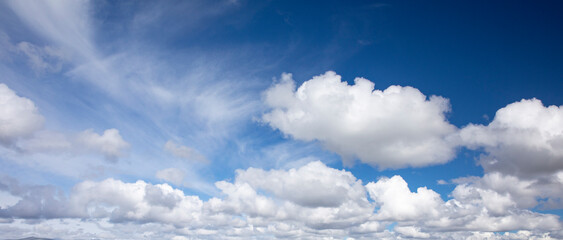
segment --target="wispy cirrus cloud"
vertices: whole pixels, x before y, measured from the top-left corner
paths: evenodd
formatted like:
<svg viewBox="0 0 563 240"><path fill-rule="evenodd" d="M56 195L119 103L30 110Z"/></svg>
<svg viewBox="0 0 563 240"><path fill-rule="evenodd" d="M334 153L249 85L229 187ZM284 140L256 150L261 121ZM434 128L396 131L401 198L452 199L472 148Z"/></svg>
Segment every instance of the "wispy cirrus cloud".
<svg viewBox="0 0 563 240"><path fill-rule="evenodd" d="M196 150L186 146L176 144L175 142L171 141L167 141L164 147L165 150L176 157L177 157L190 161L194 161L204 163L208 163L209 161L200 153Z"/></svg>
<svg viewBox="0 0 563 240"><path fill-rule="evenodd" d="M19 158L36 154L59 155L63 155L68 154L72 155L97 154L104 156L107 160L115 162L118 158L123 156L130 145L122 137L117 129L106 129L102 135L97 134L92 129L76 133L64 133L56 131L43 129L43 124L45 119L33 102L29 99L19 96L5 84L0 84L0 110L2 114L0 118L0 142L4 146L0 150L15 161L23 161Z"/></svg>

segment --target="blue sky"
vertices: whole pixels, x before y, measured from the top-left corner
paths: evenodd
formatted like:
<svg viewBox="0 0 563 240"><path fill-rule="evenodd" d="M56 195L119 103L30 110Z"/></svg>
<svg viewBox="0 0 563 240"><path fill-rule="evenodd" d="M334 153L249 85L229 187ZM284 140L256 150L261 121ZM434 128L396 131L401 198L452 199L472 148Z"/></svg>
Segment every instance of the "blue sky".
<svg viewBox="0 0 563 240"><path fill-rule="evenodd" d="M0 7L0 238L39 236L61 239L164 239L287 238L384 239L409 238L451 239L468 238L513 239L539 237L563 238L561 215L563 192L563 40L563 5L557 2L503 1L324 2L272 1L193 1L147 2L113 1L4 1Z"/></svg>

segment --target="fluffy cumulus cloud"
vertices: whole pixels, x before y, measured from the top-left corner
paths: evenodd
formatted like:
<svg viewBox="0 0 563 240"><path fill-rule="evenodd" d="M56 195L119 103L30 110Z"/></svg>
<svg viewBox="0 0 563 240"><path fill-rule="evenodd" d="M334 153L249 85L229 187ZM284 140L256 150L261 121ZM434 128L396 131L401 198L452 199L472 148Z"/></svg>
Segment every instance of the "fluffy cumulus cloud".
<svg viewBox="0 0 563 240"><path fill-rule="evenodd" d="M226 200L217 201L217 206L229 211L239 212L250 211L252 216L292 222L294 221L301 222L311 229L327 229L353 226L365 221L370 217L373 207L367 199L365 190L361 182L348 172L336 170L328 167L320 162L312 162L298 169L265 171L261 169L250 168L244 171L237 171L237 176L233 183L222 181L216 184L226 195Z"/></svg>
<svg viewBox="0 0 563 240"><path fill-rule="evenodd" d="M369 193L371 198L375 200L380 206L377 217L380 219L393 220L408 220L419 219L423 216L429 218L439 216L439 207L444 204L439 194L424 187L418 188L416 193L414 193L409 190L407 182L400 176L395 176L391 178L383 178L376 182L368 183L366 187Z"/></svg>
<svg viewBox="0 0 563 240"><path fill-rule="evenodd" d="M44 119L33 102L26 98L18 96L14 91L4 84L0 84L0 144L7 146L13 144L16 140L24 137L28 137L41 128L43 124Z"/></svg>
<svg viewBox="0 0 563 240"><path fill-rule="evenodd" d="M550 175L534 179L521 179L516 176L503 174L498 172L486 173L483 177L476 177L467 179L463 178L453 180L459 184L454 192L455 194L458 190L465 193L467 189L472 194L461 194L472 196L479 195L486 203L487 208L492 212L505 212L512 207L516 207L522 209L538 207L541 209L559 209L563 207L563 171L553 176Z"/></svg>
<svg viewBox="0 0 563 240"><path fill-rule="evenodd" d="M86 130L78 134L77 138L77 142L84 147L93 151L101 153L109 160L114 161L119 157L123 156L125 149L129 148L129 144L122 138L117 129L106 129L102 135L97 134L92 130Z"/></svg>
<svg viewBox="0 0 563 240"><path fill-rule="evenodd" d="M69 215L81 217L92 217L96 218L105 217L109 217L111 221L116 222L130 221L147 222L159 222L185 225L190 224L200 218L202 205L203 203L197 196L185 196L183 192L168 185L164 184L155 185L149 184L143 181L138 181L134 183L125 183L118 180L108 179L101 182L84 182L79 184L74 187L69 200Z"/></svg>
<svg viewBox="0 0 563 240"><path fill-rule="evenodd" d="M221 191L221 196L213 197L206 201L165 184L153 184L142 181L130 183L110 178L102 181L86 181L75 185L68 195L52 187L44 186L24 186L13 179L5 178L0 179L0 190L18 201L0 209L1 228L9 237L28 231L33 223L28 219L38 219L42 226L52 226L48 236L103 237L107 239L129 239L140 238L135 232L143 231L146 236L170 239L201 238L209 239L284 238L318 239L323 238L385 239L408 238L451 239L463 238L468 239L486 236L491 239L511 239L543 237L562 237L561 226L557 216L538 213L519 208L518 199L501 191L494 192L476 179L467 180L456 187L450 200L444 202L436 192L420 187L415 193L409 190L406 182L399 176L384 178L364 185L349 172L331 168L320 162L313 162L301 167L287 170L266 170L253 168L238 170L234 181L222 181L215 183ZM85 232L57 232L77 223L80 218ZM62 218L67 227L56 226L50 219ZM515 230L520 232L495 233ZM94 226L84 226L94 222Z"/></svg>
<svg viewBox="0 0 563 240"><path fill-rule="evenodd" d="M563 108L559 106L544 106L539 99L525 99L506 106L498 110L493 120L487 125L470 124L461 129L458 133L460 144L472 149L483 151L478 163L484 168L486 175L471 182L480 190L474 190L483 198L489 199L489 205L495 205L491 211L503 211L513 205L526 208L539 206L544 209L563 208L563 137Z"/></svg>
<svg viewBox="0 0 563 240"><path fill-rule="evenodd" d="M238 171L236 180L250 184L254 188L261 189L269 192L280 198L285 199L302 206L311 207L337 207L347 201L355 199L361 199L366 193L361 182L354 177L350 172L342 171L326 167L323 163L316 161L308 164L298 169L291 169L287 171L281 170L275 170L265 171L261 169L251 168L245 171Z"/></svg>
<svg viewBox="0 0 563 240"><path fill-rule="evenodd" d="M420 228L418 228L410 226L406 226L404 227L395 227L394 230L398 233L409 238L429 238L431 234L420 232Z"/></svg>
<svg viewBox="0 0 563 240"><path fill-rule="evenodd" d="M457 128L446 121L445 115L450 109L448 100L438 96L427 97L416 88L397 86L391 86L384 90L374 90L374 84L365 78L355 78L355 85L349 85L337 74L330 71L304 82L297 90L291 74L283 74L281 81L264 92L265 104L273 109L261 118L272 127L298 140L310 141L318 140L328 149L341 155L345 161L350 162L357 158L363 162L382 168L397 168L409 166L417 167L447 162L455 156L455 146L447 140L448 136L455 132Z"/></svg>
<svg viewBox="0 0 563 240"><path fill-rule="evenodd" d="M544 106L539 99L530 99L512 103L503 108L498 110L492 122L486 126L470 124L462 129L459 134L462 144L474 149L482 148L485 153L479 162L487 172L495 171L529 178L554 173L563 170L563 108L559 106Z"/></svg>
<svg viewBox="0 0 563 240"><path fill-rule="evenodd" d="M429 228L439 228L452 230L491 231L534 230L549 231L554 231L562 228L558 216L542 214L525 209L516 207L515 200L511 195L492 191L489 189L483 189L476 186L463 184L456 187L452 193L453 199L447 201L442 210L444 214L436 219L429 220L426 224Z"/></svg>

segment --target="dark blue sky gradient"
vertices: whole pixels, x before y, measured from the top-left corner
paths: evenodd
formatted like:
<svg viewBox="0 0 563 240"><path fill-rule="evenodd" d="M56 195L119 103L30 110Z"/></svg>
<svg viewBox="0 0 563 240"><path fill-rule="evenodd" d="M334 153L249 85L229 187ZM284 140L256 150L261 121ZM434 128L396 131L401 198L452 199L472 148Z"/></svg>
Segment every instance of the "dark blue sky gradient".
<svg viewBox="0 0 563 240"><path fill-rule="evenodd" d="M127 44L131 41L140 41L151 46L165 46L169 49L154 49L182 59L184 53L199 52L222 54L225 50L234 54L249 55L245 50L252 49L252 54L257 57L252 64L256 65L256 76L269 78L279 75L279 68L292 73L297 81L304 81L327 70L334 70L352 84L354 77L364 77L376 83L376 88L383 89L393 84L414 86L427 95L439 95L451 99L452 111L448 119L458 127L470 123L485 123L484 114L492 118L495 111L509 103L525 98L539 97L546 105L562 103L563 96L553 89L563 89L563 28L563 3L556 1L527 2L521 1L407 1L382 2L364 1L345 2L339 1L306 2L298 1L274 1L240 2L238 6L219 16L199 16L222 6L209 5L193 6L180 0L176 5L168 5L168 14L148 27L136 29L130 23L138 20L127 14L128 9L139 11L149 11L159 3L142 4L129 2L111 3L113 8L103 7L97 14L103 21L100 26L107 34L102 41ZM112 38L112 33L121 37L124 31L130 35L130 39ZM241 66L246 64L246 56L241 56Z"/></svg>

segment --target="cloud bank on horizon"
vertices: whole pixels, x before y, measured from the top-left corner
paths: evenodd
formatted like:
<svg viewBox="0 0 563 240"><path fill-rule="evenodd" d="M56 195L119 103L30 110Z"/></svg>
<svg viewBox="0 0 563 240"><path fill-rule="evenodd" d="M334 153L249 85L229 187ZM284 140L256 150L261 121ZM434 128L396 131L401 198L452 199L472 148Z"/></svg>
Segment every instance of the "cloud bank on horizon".
<svg viewBox="0 0 563 240"><path fill-rule="evenodd" d="M343 67L348 55L376 49L378 44L364 39L374 37L353 27L352 20L370 30L370 20L358 20L342 12L330 19L328 33L338 35L317 52L338 55L334 43L348 50L339 61L303 51L326 43L312 34L296 26L313 20L302 20L299 10L276 2L259 4L245 1L203 1L143 3L105 2L7 1L0 4L0 74L0 208L0 238L44 237L66 239L307 239L563 239L563 115L560 94L563 86L556 82L549 90L559 96L543 103L542 96L507 98L489 121L479 122L456 106L467 89L455 90L453 95L430 93L447 82L417 87L416 82L384 83L359 76L350 82L338 72L363 72L361 63L379 58L361 59L350 68ZM299 32L286 44L261 32L271 28L271 6L280 31ZM353 11L395 11L383 5L358 5ZM469 97L476 108L490 108ZM320 43L303 46L306 39ZM351 47L347 41L352 34L355 38ZM255 39L240 39L241 34ZM269 80L285 71L279 79ZM302 62L312 65L301 69Z"/></svg>

